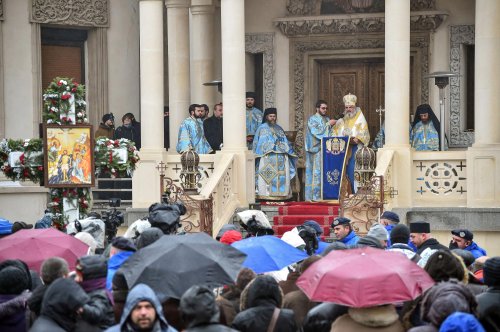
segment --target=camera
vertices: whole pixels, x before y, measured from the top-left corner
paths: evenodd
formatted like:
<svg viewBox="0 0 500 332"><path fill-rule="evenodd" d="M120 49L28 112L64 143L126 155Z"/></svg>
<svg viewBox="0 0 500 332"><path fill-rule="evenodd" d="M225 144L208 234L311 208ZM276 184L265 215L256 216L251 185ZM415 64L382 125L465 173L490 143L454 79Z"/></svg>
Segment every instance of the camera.
<svg viewBox="0 0 500 332"><path fill-rule="evenodd" d="M109 206L112 207L120 207L121 203L121 199L119 198L110 198L108 202Z"/></svg>
<svg viewBox="0 0 500 332"><path fill-rule="evenodd" d="M264 225L257 220L255 216L251 216L253 217L247 221L246 224L243 222L241 222L242 227L248 232L248 236L252 236L254 237L268 235L274 235L274 230Z"/></svg>
<svg viewBox="0 0 500 332"><path fill-rule="evenodd" d="M315 231L312 227L304 225L301 225L296 227L299 233L298 234L303 240L306 244L305 249L308 255L310 256L314 254L318 248L318 240L317 235Z"/></svg>
<svg viewBox="0 0 500 332"><path fill-rule="evenodd" d="M117 231L119 226L123 224L124 220L124 217L122 212L117 211L116 207L120 207L121 202L120 198L111 198L108 202L109 206L113 209L102 211L102 219L105 225L105 234L107 243L110 243L115 236L116 238Z"/></svg>

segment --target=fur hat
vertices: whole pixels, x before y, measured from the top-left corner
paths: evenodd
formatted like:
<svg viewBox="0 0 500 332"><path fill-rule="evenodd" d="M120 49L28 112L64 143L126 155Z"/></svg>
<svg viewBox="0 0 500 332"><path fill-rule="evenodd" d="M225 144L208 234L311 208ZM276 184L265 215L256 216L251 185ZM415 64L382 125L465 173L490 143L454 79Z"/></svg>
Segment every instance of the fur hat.
<svg viewBox="0 0 500 332"><path fill-rule="evenodd" d="M425 271L431 276L433 280L437 282L442 281L447 281L452 278L460 281L464 280L467 274L466 273L464 264L461 262L459 258L454 255L448 250L438 250L430 256L424 268Z"/></svg>
<svg viewBox="0 0 500 332"><path fill-rule="evenodd" d="M407 244L409 240L410 236L410 232L409 227L403 224L398 224L393 227L390 234L390 238L391 244L400 243L402 243Z"/></svg>
<svg viewBox="0 0 500 332"><path fill-rule="evenodd" d="M409 224L410 232L411 233L430 233L430 225L428 222L422 221L418 221L416 222L412 222Z"/></svg>
<svg viewBox="0 0 500 332"><path fill-rule="evenodd" d="M492 286L499 286L500 284L500 258L498 255L497 257L493 257L488 259L485 263L483 268L484 282L487 285L491 287Z"/></svg>

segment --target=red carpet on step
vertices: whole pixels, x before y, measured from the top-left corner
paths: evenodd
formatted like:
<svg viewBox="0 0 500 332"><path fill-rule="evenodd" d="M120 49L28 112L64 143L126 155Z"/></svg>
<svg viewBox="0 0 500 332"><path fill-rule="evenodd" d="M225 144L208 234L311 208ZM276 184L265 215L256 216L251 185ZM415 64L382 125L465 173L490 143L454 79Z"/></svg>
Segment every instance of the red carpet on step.
<svg viewBox="0 0 500 332"><path fill-rule="evenodd" d="M304 202L263 202L262 205L273 206L278 206L278 216L273 216L273 230L275 231L275 235L282 236L285 232L289 231L295 227L301 225L308 220L315 220L323 229L323 237L327 237L330 236L330 226L335 217L337 217L339 213L339 204Z"/></svg>

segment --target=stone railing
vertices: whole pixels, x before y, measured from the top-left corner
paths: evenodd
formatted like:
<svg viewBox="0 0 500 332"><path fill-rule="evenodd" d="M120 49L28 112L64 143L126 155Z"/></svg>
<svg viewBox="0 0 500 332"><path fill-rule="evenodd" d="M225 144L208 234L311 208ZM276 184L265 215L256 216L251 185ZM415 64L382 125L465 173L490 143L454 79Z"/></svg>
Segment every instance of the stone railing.
<svg viewBox="0 0 500 332"><path fill-rule="evenodd" d="M426 152L414 152L412 170L413 206L466 206L467 202L466 151Z"/></svg>
<svg viewBox="0 0 500 332"><path fill-rule="evenodd" d="M394 187L393 178L394 171L393 166L393 160L395 152L392 150L385 150L379 150L377 157L377 163L374 176L381 176L382 182L381 186L383 193L383 200L386 209L391 207L392 199L397 192L397 188Z"/></svg>
<svg viewBox="0 0 500 332"><path fill-rule="evenodd" d="M223 154L217 162L217 167L203 187L199 195L205 198L213 197L213 207L212 211L213 215L213 226L212 228L214 232L231 219L237 207L239 207L239 202L236 193L236 178L234 160L234 156L230 154Z"/></svg>
<svg viewBox="0 0 500 332"><path fill-rule="evenodd" d="M194 224L193 230L198 230L198 225L202 226L204 220L211 220L212 224L211 227L212 233L216 232L221 226L231 220L235 210L239 205L235 187L234 158L232 154L219 154L214 155L200 155L199 169L202 175L200 182L201 190L196 194L189 194L190 198L199 202L212 200L212 208L205 207L205 211L199 211L206 215L211 212L211 216L207 216L201 219L201 213L194 213L187 219ZM180 176L182 168L180 161L180 155L173 154L168 155L164 158L167 168L165 172L165 177L172 179L177 186L181 186Z"/></svg>

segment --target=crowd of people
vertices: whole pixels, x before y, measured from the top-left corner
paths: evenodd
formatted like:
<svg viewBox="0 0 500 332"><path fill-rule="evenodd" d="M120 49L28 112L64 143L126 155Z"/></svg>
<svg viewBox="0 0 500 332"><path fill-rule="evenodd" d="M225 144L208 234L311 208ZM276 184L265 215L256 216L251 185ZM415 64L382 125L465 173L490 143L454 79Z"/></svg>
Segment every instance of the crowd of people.
<svg viewBox="0 0 500 332"><path fill-rule="evenodd" d="M155 224L134 238L116 237L102 255L89 255L78 258L74 271L70 271L68 262L58 257L50 257L44 261L38 273L31 270L22 260L6 260L0 263L0 331L256 331L498 331L500 324L500 257L488 258L486 251L475 242L473 233L466 229L451 230L449 246L439 243L432 235L429 222L400 223L397 213L385 211L378 223L373 224L365 236L358 235L349 218L336 217L331 225L334 236L333 243L323 242L323 229L317 222L310 220L283 235L281 240L308 253L307 258L280 270L257 274L249 268L241 268L234 283L215 289L202 285L194 284L179 298L171 298L161 301L151 285L139 283L129 287L122 265L131 257L178 227L178 223L167 229L157 228ZM435 284L417 297L404 302L388 303L367 307L351 307L337 303L312 301L297 284L297 280L314 264L326 264L322 260L333 252L364 247L394 252L417 265L434 280ZM244 230L234 223L222 227L215 238L222 244L231 245L245 238ZM379 269L391 268L390 261ZM157 275L159 280L168 276Z"/></svg>

